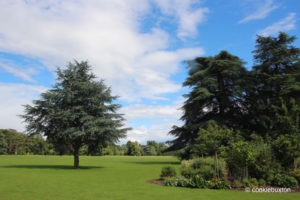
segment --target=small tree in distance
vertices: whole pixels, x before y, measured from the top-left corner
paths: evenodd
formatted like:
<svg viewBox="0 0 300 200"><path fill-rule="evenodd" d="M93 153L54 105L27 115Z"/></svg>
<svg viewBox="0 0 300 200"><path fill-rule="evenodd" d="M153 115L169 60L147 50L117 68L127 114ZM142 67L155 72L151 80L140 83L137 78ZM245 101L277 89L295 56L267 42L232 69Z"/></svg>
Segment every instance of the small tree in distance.
<svg viewBox="0 0 300 200"><path fill-rule="evenodd" d="M74 63L69 63L65 70L57 69L57 81L54 87L42 94L40 99L33 101L33 106L29 105L25 105L25 114L21 116L27 124L27 130L29 134L33 135L41 133L45 136L54 144L64 144L71 147L74 155L74 168L79 168L79 150L81 146L85 144L92 147L114 143L125 136L128 128L124 128L122 115L116 112L121 106L112 102L118 98L111 95L111 89L104 84L103 80L97 81L95 75L90 72L90 65L86 62L79 62L75 61Z"/></svg>

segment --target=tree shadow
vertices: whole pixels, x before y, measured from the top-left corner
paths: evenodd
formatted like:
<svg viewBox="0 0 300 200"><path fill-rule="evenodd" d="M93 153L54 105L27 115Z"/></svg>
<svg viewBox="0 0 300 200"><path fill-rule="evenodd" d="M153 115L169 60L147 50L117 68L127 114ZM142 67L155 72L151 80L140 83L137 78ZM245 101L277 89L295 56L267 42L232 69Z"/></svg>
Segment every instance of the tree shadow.
<svg viewBox="0 0 300 200"><path fill-rule="evenodd" d="M24 169L46 169L63 170L82 170L97 169L104 168L100 166L81 166L78 168L74 168L73 166L69 165L8 165L6 166L2 166L2 168L7 168Z"/></svg>

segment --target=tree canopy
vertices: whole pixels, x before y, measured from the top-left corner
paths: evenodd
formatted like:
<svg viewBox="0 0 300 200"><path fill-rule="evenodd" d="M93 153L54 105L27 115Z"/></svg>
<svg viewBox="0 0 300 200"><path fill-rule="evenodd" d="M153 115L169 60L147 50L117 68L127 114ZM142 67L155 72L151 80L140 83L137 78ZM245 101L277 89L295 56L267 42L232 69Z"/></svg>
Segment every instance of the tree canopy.
<svg viewBox="0 0 300 200"><path fill-rule="evenodd" d="M291 140L287 144L294 144L292 140L299 141L300 133L300 49L292 45L296 38L283 33L279 33L278 37L266 36L258 36L256 42L256 47L254 51L254 65L252 69L248 70L244 67L244 63L237 57L225 51L221 51L218 55L211 57L199 57L187 62L188 64L189 74L183 85L190 88L190 92L183 97L187 98L182 107L184 113L182 119L184 123L181 127L175 126L169 133L176 137L174 141L170 141L171 145L168 150L185 149L189 151L187 146L192 146L199 142L199 129L207 129L210 122L213 122L223 127L232 129L241 133L245 140L250 140L253 132L267 140L272 139L282 141L277 138L281 135L287 135L283 138ZM191 155L193 152L187 152L181 155Z"/></svg>
<svg viewBox="0 0 300 200"><path fill-rule="evenodd" d="M74 168L79 167L79 149L84 143L91 148L101 145L105 145L117 142L121 138L125 137L126 131L129 129L124 127L124 118L117 112L121 105L114 103L117 97L111 95L111 89L105 85L103 80L98 81L93 73L90 72L91 68L87 62L79 62L75 61L74 63L69 63L66 68L57 70L57 82L53 88L41 94L40 99L33 101L33 105L25 105L25 114L22 116L27 124L27 132L30 134L38 134L42 133L48 140L54 144L60 144L69 145L72 149L74 156Z"/></svg>
<svg viewBox="0 0 300 200"><path fill-rule="evenodd" d="M207 127L209 121L216 121L218 124L227 125L231 127L237 127L239 126L244 107L243 103L244 87L243 89L244 79L247 74L247 70L244 68L243 63L239 58L225 51L221 51L219 54L213 57L200 57L188 62L189 75L183 85L191 88L191 92L185 95L186 99L182 108L184 113L181 119L184 121L184 125L181 127L174 126L172 131L170 133L178 138L171 142L172 145L170 149L178 149L194 142L198 134L199 128Z"/></svg>

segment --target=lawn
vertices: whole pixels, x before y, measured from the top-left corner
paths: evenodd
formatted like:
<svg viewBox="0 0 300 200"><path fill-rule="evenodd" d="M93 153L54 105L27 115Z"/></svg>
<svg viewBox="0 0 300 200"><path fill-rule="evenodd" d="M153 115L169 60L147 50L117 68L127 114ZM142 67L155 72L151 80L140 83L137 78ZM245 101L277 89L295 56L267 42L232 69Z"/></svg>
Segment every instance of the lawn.
<svg viewBox="0 0 300 200"><path fill-rule="evenodd" d="M20 199L24 200L33 199L43 200L44 199L70 199L74 200L79 199L137 199L141 200L148 199L201 199L205 200L216 199L224 200L245 199L268 199L272 200L281 199L300 199L300 193L287 193L283 194L273 193L248 193L241 191L208 190L168 187L148 183L149 180L158 178L162 167L170 164L179 169L180 165L179 161L173 157L120 157L116 156L112 157L93 157L81 156L80 161L81 169L72 169L73 157L69 156L0 156L0 200Z"/></svg>

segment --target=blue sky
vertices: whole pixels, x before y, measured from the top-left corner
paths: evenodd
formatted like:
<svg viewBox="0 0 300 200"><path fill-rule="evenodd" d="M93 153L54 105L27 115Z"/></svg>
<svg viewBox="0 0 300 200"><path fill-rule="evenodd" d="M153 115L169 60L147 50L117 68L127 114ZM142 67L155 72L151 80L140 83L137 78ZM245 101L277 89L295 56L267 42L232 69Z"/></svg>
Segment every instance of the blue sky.
<svg viewBox="0 0 300 200"><path fill-rule="evenodd" d="M179 120L181 114L180 107L184 99L182 95L188 91L187 87L182 89L181 84L186 77L186 67L183 61L191 59L197 56L209 56L217 54L220 50L226 50L238 56L246 62L246 67L251 68L253 62L251 53L254 49L256 35L276 35L280 30L299 37L299 19L300 1L294 0L246 0L242 1L236 0L197 0L84 0L64 1L10 0L12 1L0 1L0 128L11 128L23 131L25 126L17 115L22 114L23 110L22 105L30 103L33 99L37 99L40 93L50 88L55 83L55 68L64 67L66 63L75 59L89 61L95 74L105 80L106 84L111 86L114 94L120 96L118 102L124 105L120 112L125 113L126 124L133 128L126 139L136 140L142 143L150 139L161 141L165 141L173 138L167 134L173 124L181 124ZM300 41L296 40L295 45L300 47Z"/></svg>

